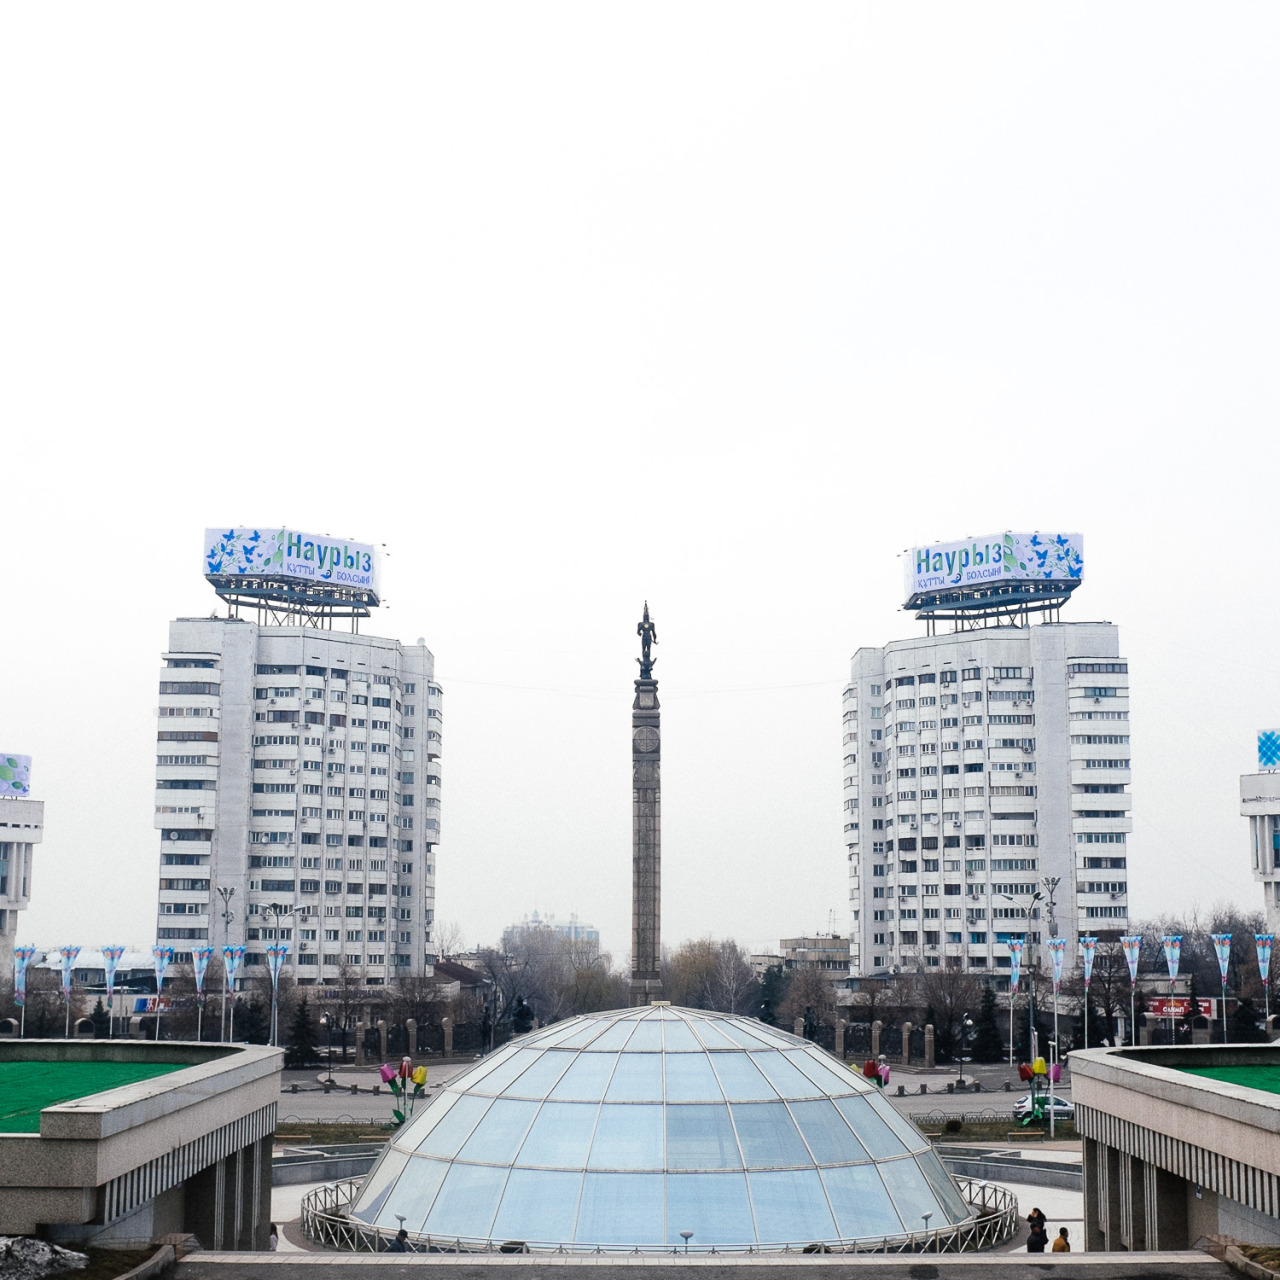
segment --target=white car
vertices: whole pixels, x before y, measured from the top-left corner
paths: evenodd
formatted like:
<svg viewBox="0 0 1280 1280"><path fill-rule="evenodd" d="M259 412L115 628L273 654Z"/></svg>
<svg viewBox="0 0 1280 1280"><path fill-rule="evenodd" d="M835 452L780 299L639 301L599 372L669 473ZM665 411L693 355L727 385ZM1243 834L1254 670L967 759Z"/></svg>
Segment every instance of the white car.
<svg viewBox="0 0 1280 1280"><path fill-rule="evenodd" d="M1074 1121L1074 1106L1071 1101L1055 1095L1051 1101L1042 1097L1042 1112L1047 1118L1051 1107L1054 1120ZM1017 1101L1014 1107L1014 1113L1017 1118L1024 1118L1032 1113L1032 1095L1025 1095Z"/></svg>

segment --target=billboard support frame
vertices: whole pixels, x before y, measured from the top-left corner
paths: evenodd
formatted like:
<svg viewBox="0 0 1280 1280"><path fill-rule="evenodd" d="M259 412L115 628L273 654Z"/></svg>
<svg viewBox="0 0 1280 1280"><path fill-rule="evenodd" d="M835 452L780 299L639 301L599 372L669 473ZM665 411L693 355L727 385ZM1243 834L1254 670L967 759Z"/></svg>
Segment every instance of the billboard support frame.
<svg viewBox="0 0 1280 1280"><path fill-rule="evenodd" d="M303 583L284 587L279 581L247 579L243 577L206 577L219 597L228 605L228 617L240 618L242 609L253 612L259 625L292 625L301 619L305 625L318 629L332 630L335 619L351 621L353 632L358 634L360 619L369 617L377 603L367 592L326 586L323 592L309 590ZM350 598L334 600L337 592Z"/></svg>

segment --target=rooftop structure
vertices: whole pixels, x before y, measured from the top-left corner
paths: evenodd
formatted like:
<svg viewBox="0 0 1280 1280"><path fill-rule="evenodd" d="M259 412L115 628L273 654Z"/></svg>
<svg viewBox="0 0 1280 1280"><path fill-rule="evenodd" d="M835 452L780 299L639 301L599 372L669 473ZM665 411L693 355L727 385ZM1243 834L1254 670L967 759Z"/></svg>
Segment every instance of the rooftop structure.
<svg viewBox="0 0 1280 1280"><path fill-rule="evenodd" d="M0 1235L41 1233L60 1243L145 1243L168 1233L190 1232L210 1249L265 1249L269 1219L271 1139L275 1127L282 1053L268 1047L122 1041L0 1041Z"/></svg>
<svg viewBox="0 0 1280 1280"><path fill-rule="evenodd" d="M871 1084L811 1044L750 1019L658 1005L574 1018L511 1042L447 1084L429 1107L398 1133L348 1205L346 1241L355 1243L350 1229L394 1234L400 1222L418 1244L485 1250L516 1239L535 1251L665 1251L685 1240L694 1251L775 1250L821 1242L840 1248L940 1231L953 1243L1000 1234L991 1224L979 1231L982 1207L968 1202L919 1131L895 1112ZM303 1211L313 1230L327 1239L325 1220Z"/></svg>
<svg viewBox="0 0 1280 1280"><path fill-rule="evenodd" d="M331 628L335 619L350 620L352 630L381 603L378 550L369 544L284 529L235 528L205 530L205 576L222 600L228 602L230 616L239 617L243 608L251 611L261 625L289 624L298 621L317 628Z"/></svg>
<svg viewBox="0 0 1280 1280"><path fill-rule="evenodd" d="M1026 624L1035 612L1057 618L1060 607L1080 583L1083 575L1083 540L1080 534L1040 533L1004 533L915 548L906 554L906 609L917 611L917 619L924 620L931 635L938 620L955 621L957 631L992 625Z"/></svg>
<svg viewBox="0 0 1280 1280"><path fill-rule="evenodd" d="M1256 1244L1280 1245L1280 1049L1275 1046L1207 1046L1087 1050L1070 1055L1076 1128L1084 1138L1086 1248L1090 1251L1186 1249L1202 1237L1222 1234Z"/></svg>

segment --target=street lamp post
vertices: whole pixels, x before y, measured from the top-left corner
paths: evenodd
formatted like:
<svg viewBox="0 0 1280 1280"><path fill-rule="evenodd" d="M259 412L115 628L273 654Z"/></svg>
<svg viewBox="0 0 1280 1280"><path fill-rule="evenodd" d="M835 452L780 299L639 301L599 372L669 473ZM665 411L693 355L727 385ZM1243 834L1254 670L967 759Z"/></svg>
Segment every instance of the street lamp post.
<svg viewBox="0 0 1280 1280"><path fill-rule="evenodd" d="M263 908L262 915L271 921L270 927L276 934L274 941L279 944L279 925L281 920L295 916L295 908L276 903ZM275 1048L278 1038L278 983L273 969L270 1045Z"/></svg>
<svg viewBox="0 0 1280 1280"><path fill-rule="evenodd" d="M1060 882L1060 877L1045 876L1042 881L1047 897L1047 917L1046 921L1050 938L1056 938L1055 894ZM1058 984L1054 983L1054 1028L1053 1043L1051 1047L1051 1064L1058 1051L1059 1038L1058 1015ZM1051 1101L1051 1115L1050 1120L1052 1137L1054 1126ZM1051 1086L1055 1083L1051 1074ZM1052 1087L1050 1095L1052 1101Z"/></svg>
<svg viewBox="0 0 1280 1280"><path fill-rule="evenodd" d="M217 891L223 902L221 916L224 926L224 947L229 945L229 928L235 914L230 908L230 902L235 893L235 887L219 887ZM223 967L223 985L220 1024L220 1042L225 1042L227 1038L227 1017L228 983L226 959L224 954Z"/></svg>
<svg viewBox="0 0 1280 1280"><path fill-rule="evenodd" d="M326 1036L327 1071L327 1083L332 1086L332 1045L331 1041L332 1021L327 1011L320 1018L321 1025L325 1028Z"/></svg>
<svg viewBox="0 0 1280 1280"><path fill-rule="evenodd" d="M1027 950L1029 1039L1028 1044L1029 1060L1033 1060L1037 1056L1035 1050L1034 1003L1034 986L1037 952L1035 944L1032 940L1031 927L1036 903L1043 901L1043 895L1035 889L1023 905L1023 899L1006 893L998 895L1024 909L1026 916L1026 925L1024 931L1024 946Z"/></svg>
<svg viewBox="0 0 1280 1280"><path fill-rule="evenodd" d="M1055 1038L1050 1044L1049 1098L1050 1137L1051 1141L1055 1138L1055 1126L1056 1082L1053 1077L1052 1066L1057 1054L1056 1029Z"/></svg>
<svg viewBox="0 0 1280 1280"><path fill-rule="evenodd" d="M963 1089L964 1083L964 1051L967 1039L974 1025L968 1013L964 1012L961 1016L960 1025L960 1035L957 1055L958 1065L958 1085Z"/></svg>

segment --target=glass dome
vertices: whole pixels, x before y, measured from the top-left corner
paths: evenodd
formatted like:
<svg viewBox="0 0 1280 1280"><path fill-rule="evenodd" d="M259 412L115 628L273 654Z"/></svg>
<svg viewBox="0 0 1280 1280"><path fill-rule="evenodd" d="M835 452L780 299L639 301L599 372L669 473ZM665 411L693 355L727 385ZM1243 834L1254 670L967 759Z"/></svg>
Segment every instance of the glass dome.
<svg viewBox="0 0 1280 1280"><path fill-rule="evenodd" d="M893 1109L872 1084L812 1044L751 1019L663 1005L576 1017L512 1041L448 1083L425 1110L400 1130L368 1175L349 1209L351 1219L393 1231L402 1224L416 1239L480 1245L522 1240L532 1248L659 1249L681 1244L687 1231L691 1248L779 1248L816 1242L841 1243L956 1225L975 1217L921 1132Z"/></svg>

